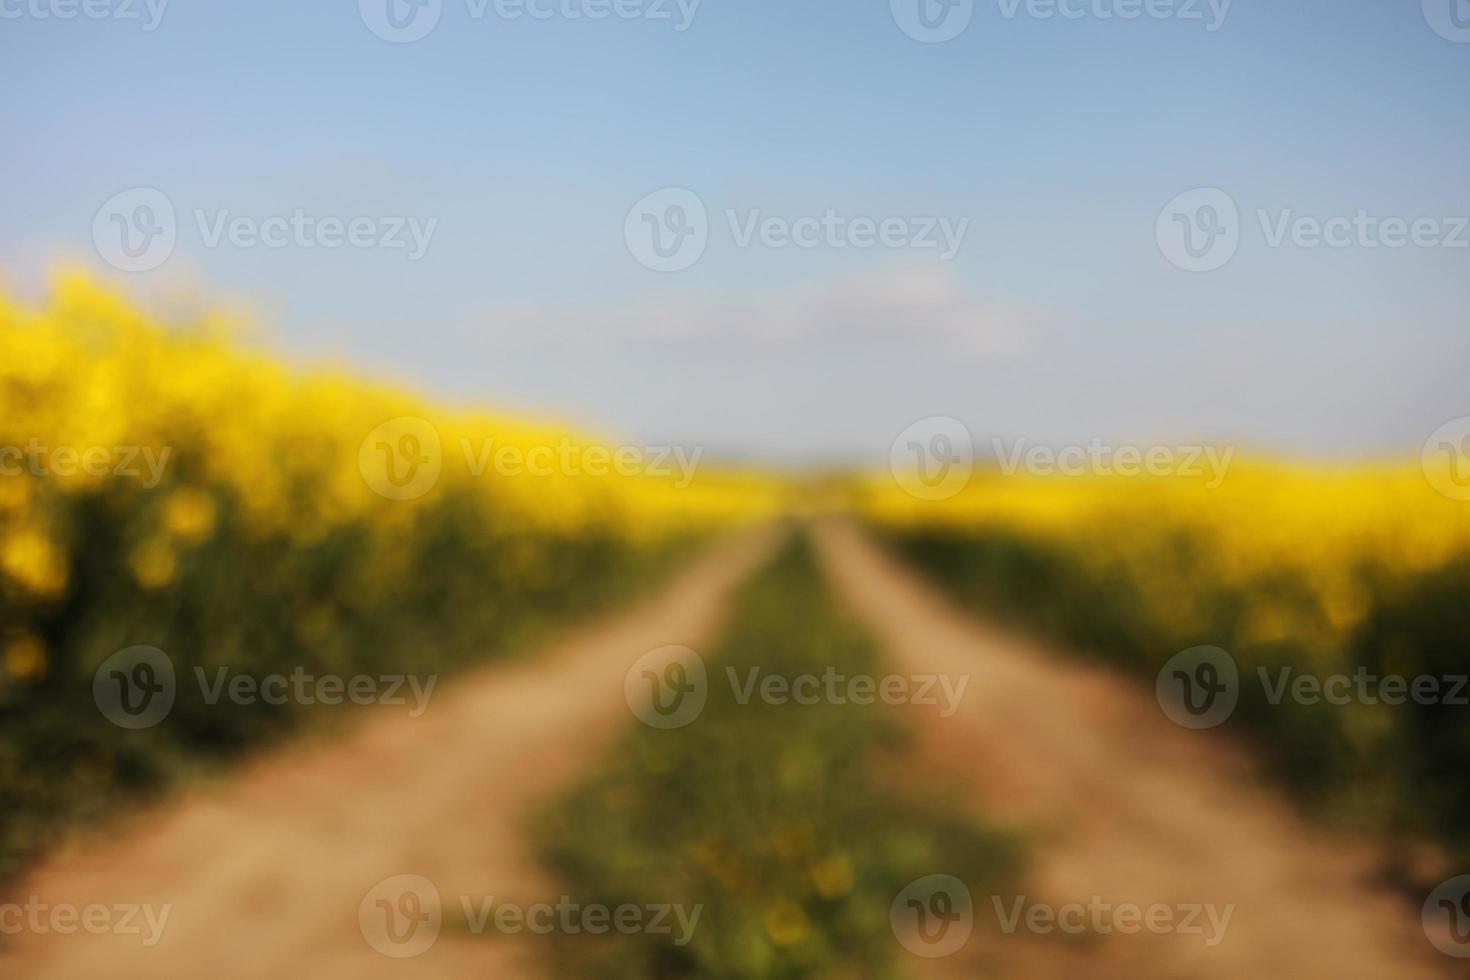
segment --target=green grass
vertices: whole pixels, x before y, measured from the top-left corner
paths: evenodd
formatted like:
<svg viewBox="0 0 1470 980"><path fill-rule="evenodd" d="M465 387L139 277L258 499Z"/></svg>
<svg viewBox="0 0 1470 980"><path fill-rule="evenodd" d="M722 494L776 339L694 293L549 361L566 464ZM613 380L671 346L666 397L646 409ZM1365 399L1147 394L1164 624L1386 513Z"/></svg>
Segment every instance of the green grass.
<svg viewBox="0 0 1470 980"><path fill-rule="evenodd" d="M671 731L639 726L598 769L596 776L554 804L539 823L543 854L578 903L704 905L700 923L686 946L660 935L557 937L555 957L565 976L776 978L819 976L882 977L894 975L903 951L889 928L889 905L908 882L937 871L957 875L975 889L999 882L1019 863L1015 842L967 817L936 788L908 785L900 775L905 741L891 709L879 705L738 703L725 670L821 675L829 666L849 675L883 672L872 644L827 596L807 544L801 540L744 590L733 611L727 634L716 650L701 651L709 669L709 699L701 715L689 726Z"/></svg>

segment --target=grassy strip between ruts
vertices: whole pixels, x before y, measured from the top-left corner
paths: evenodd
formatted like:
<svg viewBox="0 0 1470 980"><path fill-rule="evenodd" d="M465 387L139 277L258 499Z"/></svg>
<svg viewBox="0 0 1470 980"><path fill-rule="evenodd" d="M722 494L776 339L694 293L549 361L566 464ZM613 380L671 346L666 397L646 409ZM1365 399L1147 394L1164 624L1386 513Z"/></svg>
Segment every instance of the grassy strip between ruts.
<svg viewBox="0 0 1470 980"><path fill-rule="evenodd" d="M734 609L728 634L709 662L709 699L698 719L678 730L639 728L585 784L553 804L541 825L543 854L579 903L704 906L691 940L679 946L676 935L572 935L555 940L556 960L565 976L780 978L808 976L893 977L904 953L889 924L894 898L913 880L938 871L959 876L973 888L1003 881L1018 863L1015 842L975 822L928 787L904 786L891 772L901 761L904 734L887 707L849 704L739 703L725 672L732 667L740 677L758 665L765 674L878 673L876 650L826 595L807 542L799 540L747 588Z"/></svg>

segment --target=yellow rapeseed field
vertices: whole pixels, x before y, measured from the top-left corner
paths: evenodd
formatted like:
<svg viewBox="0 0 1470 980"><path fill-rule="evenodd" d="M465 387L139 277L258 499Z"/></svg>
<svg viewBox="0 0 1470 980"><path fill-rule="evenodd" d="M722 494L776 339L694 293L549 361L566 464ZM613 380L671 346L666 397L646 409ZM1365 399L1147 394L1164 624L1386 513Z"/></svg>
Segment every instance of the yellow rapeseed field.
<svg viewBox="0 0 1470 980"><path fill-rule="evenodd" d="M1425 461L1338 467L1239 462L1217 481L1176 476L1016 476L994 471L979 473L948 500L920 500L886 478L861 481L855 500L880 535L962 601L1026 627L1048 633L1081 654L1114 660L1156 689L1162 706L1175 657L1227 658L1238 702L1210 724L1231 724L1261 740L1262 755L1296 791L1339 820L1367 821L1464 842L1467 794L1440 778L1470 757L1470 722L1457 695L1470 668L1470 640L1462 615L1470 603L1470 503L1456 498L1462 474L1440 470L1432 452ZM1446 700L1377 697L1383 691L1420 682L1445 693ZM1312 682L1368 692L1345 701L1313 696ZM1284 684L1308 681L1305 695Z"/></svg>
<svg viewBox="0 0 1470 980"><path fill-rule="evenodd" d="M181 678L202 670L434 673L507 651L526 635L613 600L657 572L684 542L769 512L781 504L779 484L757 475L727 471L692 454L677 463L524 420L440 409L420 397L331 370L294 368L241 342L223 316L164 326L122 297L80 276L60 278L47 303L32 307L0 293L0 807L11 817L0 831L0 873L39 848L68 817L90 813L135 790L166 782L183 764L243 747L299 721L299 711L201 703L185 684L166 720L138 735L115 726L93 703L93 682L110 656L142 645L163 651Z"/></svg>
<svg viewBox="0 0 1470 980"><path fill-rule="evenodd" d="M1078 560L1125 568L1172 620L1189 622L1198 584L1178 579L1177 566L1157 561L1161 542L1184 536L1204 558L1210 576L1219 583L1243 588L1267 575L1283 574L1311 589L1334 626L1345 631L1359 622L1370 604L1359 570L1367 563L1405 576L1434 569L1470 547L1470 504L1443 496L1428 482L1420 462L1348 466L1313 466L1259 461L1236 463L1214 489L1206 479L1177 476L1034 476L979 472L961 492L946 500L921 500L905 492L886 476L862 481L858 504L873 520L895 528L947 528L959 531L996 527L1070 547ZM1285 624L1271 623L1269 603L1254 611L1261 632L1279 632Z"/></svg>

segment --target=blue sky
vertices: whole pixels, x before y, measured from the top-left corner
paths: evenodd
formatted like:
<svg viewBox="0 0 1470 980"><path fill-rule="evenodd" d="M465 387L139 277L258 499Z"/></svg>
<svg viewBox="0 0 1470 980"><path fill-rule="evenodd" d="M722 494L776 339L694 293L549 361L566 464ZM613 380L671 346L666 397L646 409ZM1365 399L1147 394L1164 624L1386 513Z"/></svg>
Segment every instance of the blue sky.
<svg viewBox="0 0 1470 980"><path fill-rule="evenodd" d="M1444 420L1470 413L1470 247L1271 247L1258 216L1433 218L1446 238L1470 208L1470 45L1440 35L1419 2L1234 0L1219 25L1205 0L1200 17L1101 18L1129 0L1071 0L1081 17L1041 16L1003 0L976 0L968 28L944 44L906 36L887 0L839 3L703 0L682 32L673 0L626 0L631 9L671 12L673 20L474 17L468 0L445 0L434 30L413 43L390 43L372 33L357 2L169 2L152 31L142 0L139 20L41 17L68 0L0 0L0 129L4 134L0 275L29 291L58 260L80 260L160 304L182 292L252 305L292 357L331 357L457 400L543 412L635 439L690 441L752 454L881 455L895 434L921 416L955 415L976 433L1041 442L1224 439L1279 451L1347 455L1411 452ZM300 210L314 217L435 220L427 251L413 262L399 249L208 244L195 213L261 218ZM847 218L967 221L954 259L917 247L741 247L725 212L789 221L830 211ZM93 217L111 196L135 186L162 190L177 212L178 243L159 268L128 274L108 267L93 241ZM708 211L709 245L693 266L669 273L644 268L624 240L625 217L643 196L666 186L692 190ZM1156 238L1156 219L1173 197L1195 188L1222 188L1239 208L1239 247L1222 269L1190 273L1170 263ZM91 0L112 13L128 0Z"/></svg>

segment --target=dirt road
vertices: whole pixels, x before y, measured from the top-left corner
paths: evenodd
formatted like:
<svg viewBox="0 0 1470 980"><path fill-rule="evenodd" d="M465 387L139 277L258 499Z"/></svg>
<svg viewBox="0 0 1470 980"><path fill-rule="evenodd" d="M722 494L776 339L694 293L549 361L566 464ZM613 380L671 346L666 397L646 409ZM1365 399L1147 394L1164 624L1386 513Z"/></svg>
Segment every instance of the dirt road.
<svg viewBox="0 0 1470 980"><path fill-rule="evenodd" d="M770 552L774 532L757 532L725 543L690 567L664 593L626 613L585 628L542 656L454 679L417 720L383 707L339 741L261 757L219 791L197 791L78 851L55 856L4 899L13 903L113 907L135 905L171 909L156 945L144 946L150 926L138 916L144 936L53 932L6 937L0 975L38 980L198 978L507 978L532 975L525 948L513 939L470 936L456 912L460 895L533 903L554 896L523 838L527 810L600 756L609 738L635 721L623 698L623 675L636 658L666 644L699 644L713 637L730 591ZM386 913L427 911L432 896L415 893L420 905L404 905L391 886L368 897L377 882L405 873L431 881L444 909L444 928L432 946L414 959L385 956L369 945L358 917L365 898L368 932L390 927ZM393 938L429 938L406 918Z"/></svg>
<svg viewBox="0 0 1470 980"><path fill-rule="evenodd" d="M1164 718L1149 688L1129 678L1063 658L1050 649L963 616L847 524L828 523L817 532L824 564L857 615L871 626L900 670L971 677L960 711L944 720L935 709L910 708L920 733L919 756L935 775L971 791L977 813L1039 831L1026 904L1119 903L1235 906L1221 942L1209 947L1200 935L1111 934L1088 941L1007 937L992 929L998 919L992 896L976 894L972 956L928 961L927 974L971 976L987 965L1002 977L1189 980L1331 977L1341 980L1435 980L1450 974L1454 962L1433 951L1420 928L1417 908L1373 886L1370 849L1317 834L1253 779L1248 761L1219 732L1191 732ZM1002 898L1008 916L1016 895Z"/></svg>
<svg viewBox="0 0 1470 980"><path fill-rule="evenodd" d="M336 741L265 754L218 789L197 790L103 839L52 857L4 901L171 910L158 943L145 946L138 936L37 933L6 937L0 975L62 980L103 975L124 980L184 977L445 978L538 976L538 947L512 938L468 935L457 912L460 897L524 903L553 899L557 890L537 866L523 830L530 809L601 757L613 735L635 722L623 700L623 675L637 657L666 644L700 645L715 637L727 596L775 544L770 532L732 540L699 560L664 593L621 615L587 627L539 657L458 677L418 720L381 708ZM1351 980L1432 980L1452 975L1455 964L1429 949L1410 904L1372 885L1372 850L1315 832L1253 777L1250 761L1220 732L1187 732L1164 719L1147 687L960 614L845 523L825 523L816 533L827 574L904 672L970 677L959 712L946 720L936 708L906 708L919 736L910 777L963 786L977 815L1030 832L1034 857L1024 903L1232 908L1217 944L1205 918L1201 935L1108 934L1083 941L998 932L993 896L975 894L977 932L965 951L945 959L909 961L915 975L1158 980L1330 977ZM429 885L404 888L400 875L418 875ZM1020 896L999 896L1008 914Z"/></svg>

